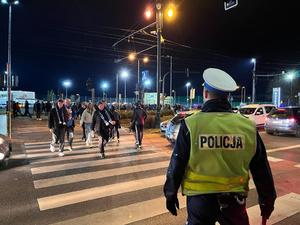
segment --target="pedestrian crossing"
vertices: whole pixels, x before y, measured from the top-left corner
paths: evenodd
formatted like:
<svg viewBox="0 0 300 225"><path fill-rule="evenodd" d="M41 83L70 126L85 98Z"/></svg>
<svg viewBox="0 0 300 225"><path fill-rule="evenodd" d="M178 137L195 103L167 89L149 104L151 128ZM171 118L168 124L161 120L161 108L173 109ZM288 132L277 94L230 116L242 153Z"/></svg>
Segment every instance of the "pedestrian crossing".
<svg viewBox="0 0 300 225"><path fill-rule="evenodd" d="M90 225L123 225L141 221L141 224L146 224L152 218L157 216L172 217L165 208L165 201L162 191L166 172L171 154L160 151L160 146L146 141L142 150L138 152L134 147L134 139L132 135L123 135L120 143L114 142L108 143L106 147L106 159L101 160L97 157L98 149L98 144L96 140L93 141L93 148L86 147L84 142L78 139L74 140L74 150L70 152L66 150L64 157L58 157L57 152L53 153L49 151L49 142L25 143L27 157L30 162L32 178L38 207L42 215L60 215L59 217L53 216L46 222L53 225L73 225L77 224ZM281 209L288 211L287 215L292 216L300 212L300 196L294 192L280 197L277 201L278 207L268 224L274 224L286 218L282 213ZM251 224L255 225L259 219L260 212L257 204L248 209ZM181 209L186 207L185 197L178 194ZM254 183L250 180L250 191L255 191ZM274 163L279 160L273 159Z"/></svg>

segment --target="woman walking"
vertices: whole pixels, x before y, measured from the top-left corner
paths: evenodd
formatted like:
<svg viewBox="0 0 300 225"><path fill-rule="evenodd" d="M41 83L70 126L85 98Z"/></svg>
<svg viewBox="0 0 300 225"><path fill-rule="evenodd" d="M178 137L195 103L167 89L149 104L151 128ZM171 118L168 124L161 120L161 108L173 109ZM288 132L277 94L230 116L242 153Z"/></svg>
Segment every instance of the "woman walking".
<svg viewBox="0 0 300 225"><path fill-rule="evenodd" d="M83 112L80 121L80 126L84 126L85 130L86 144L86 146L91 147L92 147L92 138L91 127L93 120L93 116L95 111L94 107L92 103L88 103L87 107Z"/></svg>

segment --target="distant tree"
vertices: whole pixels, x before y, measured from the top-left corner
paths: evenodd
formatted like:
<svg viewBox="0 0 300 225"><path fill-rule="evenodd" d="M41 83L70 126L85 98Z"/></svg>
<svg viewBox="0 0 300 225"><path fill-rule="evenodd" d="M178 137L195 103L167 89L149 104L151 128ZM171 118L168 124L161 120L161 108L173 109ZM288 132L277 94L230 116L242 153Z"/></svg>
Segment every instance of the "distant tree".
<svg viewBox="0 0 300 225"><path fill-rule="evenodd" d="M53 102L54 100L55 102L55 94L53 90L48 90L47 93L47 101Z"/></svg>

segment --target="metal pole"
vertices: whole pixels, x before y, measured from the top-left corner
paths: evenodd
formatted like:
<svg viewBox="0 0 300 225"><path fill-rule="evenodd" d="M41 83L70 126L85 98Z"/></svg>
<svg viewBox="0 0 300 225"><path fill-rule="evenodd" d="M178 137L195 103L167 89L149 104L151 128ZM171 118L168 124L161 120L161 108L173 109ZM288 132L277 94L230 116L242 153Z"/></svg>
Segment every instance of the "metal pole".
<svg viewBox="0 0 300 225"><path fill-rule="evenodd" d="M9 15L8 40L8 54L7 73L7 81L8 107L8 121L7 119L8 125L8 135L11 140L12 134L12 126L11 109L12 107L11 103L12 99L11 88L11 29L12 11L12 6L10 2L9 7Z"/></svg>
<svg viewBox="0 0 300 225"><path fill-rule="evenodd" d="M66 89L66 98L68 98L67 91L67 86Z"/></svg>
<svg viewBox="0 0 300 225"><path fill-rule="evenodd" d="M291 88L290 86L291 90L291 94L290 97L291 95L290 99L291 98L290 102L290 106L292 106L293 102L292 104L293 96L292 92L293 94L292 89L292 78L291 80L291 86L290 84Z"/></svg>
<svg viewBox="0 0 300 225"><path fill-rule="evenodd" d="M186 103L187 101L187 108L189 105L189 101L188 92L189 86L187 86L187 98Z"/></svg>
<svg viewBox="0 0 300 225"><path fill-rule="evenodd" d="M125 77L124 84L125 82L124 87L124 103L128 102L127 101L126 88L126 79Z"/></svg>
<svg viewBox="0 0 300 225"><path fill-rule="evenodd" d="M119 95L118 90L118 72L116 75L116 102L118 102L118 93Z"/></svg>
<svg viewBox="0 0 300 225"><path fill-rule="evenodd" d="M256 101L255 97L256 91L255 87L256 83L256 73L255 75L256 69L256 60L253 60L253 75L252 80L253 78L252 91L252 103L255 103L255 99Z"/></svg>
<svg viewBox="0 0 300 225"><path fill-rule="evenodd" d="M138 95L137 93L137 101L141 100L140 99L140 59L138 59L137 62L138 62L137 67L138 78L137 91Z"/></svg>
<svg viewBox="0 0 300 225"><path fill-rule="evenodd" d="M160 124L160 90L161 70L161 40L162 26L163 20L162 7L161 0L156 0L156 21L157 41L157 91L156 89L157 95L157 105L156 109L155 126L157 128L159 128Z"/></svg>
<svg viewBox="0 0 300 225"><path fill-rule="evenodd" d="M170 56L170 96L172 96L172 81L173 77L172 79L173 71L173 63L172 56Z"/></svg>

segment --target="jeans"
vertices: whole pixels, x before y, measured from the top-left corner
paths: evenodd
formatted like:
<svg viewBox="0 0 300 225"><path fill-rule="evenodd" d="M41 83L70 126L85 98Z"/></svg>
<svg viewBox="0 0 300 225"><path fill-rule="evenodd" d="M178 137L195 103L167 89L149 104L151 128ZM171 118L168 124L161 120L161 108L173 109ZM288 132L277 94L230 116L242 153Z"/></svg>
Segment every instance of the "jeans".
<svg viewBox="0 0 300 225"><path fill-rule="evenodd" d="M92 140L90 139L92 138L91 135L91 123L84 123L85 132L86 142L90 144L91 144Z"/></svg>
<svg viewBox="0 0 300 225"><path fill-rule="evenodd" d="M143 133L143 131L144 125L137 125L136 123L135 128L135 134L136 144L141 145L142 145Z"/></svg>
<svg viewBox="0 0 300 225"><path fill-rule="evenodd" d="M70 147L72 147L73 140L74 136L74 128L72 127L67 127L66 129L67 137L69 144Z"/></svg>

